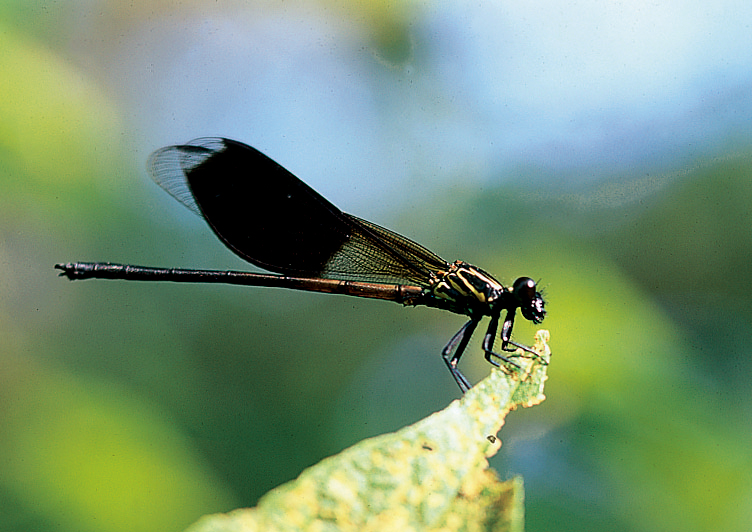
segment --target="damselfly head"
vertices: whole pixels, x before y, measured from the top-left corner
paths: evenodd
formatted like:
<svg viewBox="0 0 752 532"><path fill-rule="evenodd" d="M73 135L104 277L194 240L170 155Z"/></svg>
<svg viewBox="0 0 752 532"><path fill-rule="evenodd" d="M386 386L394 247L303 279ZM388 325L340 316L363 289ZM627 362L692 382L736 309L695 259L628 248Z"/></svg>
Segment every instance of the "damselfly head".
<svg viewBox="0 0 752 532"><path fill-rule="evenodd" d="M528 277L521 277L515 281L512 288L512 292L519 305L520 311L525 318L536 324L541 323L545 317L546 313L545 308L545 303L541 294L536 288L536 284L534 280Z"/></svg>

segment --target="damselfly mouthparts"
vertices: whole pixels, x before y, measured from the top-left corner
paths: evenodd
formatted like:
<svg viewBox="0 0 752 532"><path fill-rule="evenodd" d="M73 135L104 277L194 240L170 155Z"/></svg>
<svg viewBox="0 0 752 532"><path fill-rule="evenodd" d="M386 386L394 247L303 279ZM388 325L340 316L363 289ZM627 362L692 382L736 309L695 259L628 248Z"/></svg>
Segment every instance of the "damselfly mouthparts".
<svg viewBox="0 0 752 532"><path fill-rule="evenodd" d="M502 351L512 352L519 348L536 358L535 351L510 339L516 310L533 323L540 323L545 317L544 301L532 278L520 277L508 288L481 269L461 261L450 263L418 244L385 228L343 212L288 171L252 147L225 138L204 138L182 145L162 148L150 156L149 167L152 178L171 195L205 220L224 244L244 260L280 275L232 271L215 271L146 267L106 263L67 263L54 266L71 280L94 278L151 281L200 282L276 287L341 294L394 301L406 305L425 305L468 316L470 320L451 338L441 354L463 393L471 387L457 365L481 319L487 315L491 318L482 345L486 360L496 366L518 364L493 349L501 315L505 311L500 334Z"/></svg>

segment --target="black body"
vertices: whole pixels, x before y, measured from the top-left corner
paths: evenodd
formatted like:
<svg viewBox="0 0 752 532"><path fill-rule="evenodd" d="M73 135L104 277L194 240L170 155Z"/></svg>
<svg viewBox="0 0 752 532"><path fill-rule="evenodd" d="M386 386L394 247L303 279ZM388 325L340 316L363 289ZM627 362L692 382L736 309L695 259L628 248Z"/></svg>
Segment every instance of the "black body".
<svg viewBox="0 0 752 532"><path fill-rule="evenodd" d="M103 263L67 263L54 266L71 280L93 278L190 282L217 282L258 286L272 286L390 300L407 305L426 305L465 315L471 318L447 344L442 354L454 378L463 392L471 386L456 366L481 318L489 315L491 320L482 345L486 359L498 367L501 361L516 366L513 361L492 350L502 310L506 312L500 335L504 352L520 348L536 357L532 350L511 340L513 321L518 308L526 319L539 324L545 316L544 302L532 279L522 276L508 289L481 269L460 261L449 263L417 243L377 225L343 212L278 164L250 146L224 138L206 138L193 141L186 145L161 148L150 157L149 170L154 180L169 193L204 219L228 248L248 262L281 275L177 269L165 269Z"/></svg>

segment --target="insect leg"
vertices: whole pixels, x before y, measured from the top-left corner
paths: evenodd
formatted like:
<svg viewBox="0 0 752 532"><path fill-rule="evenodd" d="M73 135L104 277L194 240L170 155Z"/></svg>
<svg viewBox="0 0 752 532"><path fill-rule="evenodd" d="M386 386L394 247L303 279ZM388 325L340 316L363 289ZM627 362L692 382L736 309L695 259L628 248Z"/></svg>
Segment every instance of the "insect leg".
<svg viewBox="0 0 752 532"><path fill-rule="evenodd" d="M502 350L507 352L514 353L517 349L521 349L539 360L542 364L547 365L547 362L537 353L529 347L511 340L511 334L514 322L515 314L515 310L508 310L502 327L501 337L502 341ZM486 357L488 360L489 355L487 351ZM498 357L506 360L508 359L505 357ZM494 353L491 353L492 355L499 356ZM521 356L519 355L509 355L512 356ZM509 348L510 345L514 347Z"/></svg>
<svg viewBox="0 0 752 532"><path fill-rule="evenodd" d="M494 343L500 315L500 313L492 316L486 333L482 345L486 360L493 365L497 367L502 367L500 361L520 369L519 365L511 360L507 357L493 351L493 345ZM505 330L509 334L514 316L512 313L511 322L509 316L510 312L508 311L504 324L502 326L502 350L509 350L505 348L506 344L510 343L508 339L504 341L504 334ZM509 327L507 329L507 323L510 323Z"/></svg>
<svg viewBox="0 0 752 532"><path fill-rule="evenodd" d="M463 393L469 390L471 386L468 380L460 371L457 367L457 365L473 333L477 326L479 320L473 318L468 321L450 340L442 351L442 355L452 375Z"/></svg>

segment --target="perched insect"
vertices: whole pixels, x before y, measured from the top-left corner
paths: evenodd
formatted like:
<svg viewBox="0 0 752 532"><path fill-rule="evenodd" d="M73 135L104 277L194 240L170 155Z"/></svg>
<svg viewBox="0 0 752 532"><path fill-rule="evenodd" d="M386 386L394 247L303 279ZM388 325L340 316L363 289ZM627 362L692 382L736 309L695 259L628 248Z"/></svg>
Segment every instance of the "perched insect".
<svg viewBox="0 0 752 532"><path fill-rule="evenodd" d="M205 220L224 244L237 255L249 262L279 275L232 271L215 271L157 268L107 263L67 263L54 266L71 280L93 278L150 281L225 283L255 286L280 287L388 300L407 305L425 305L468 316L469 320L451 339L441 353L452 375L464 393L471 385L456 366L479 322L485 315L491 318L482 345L486 360L498 367L502 363L519 367L516 363L493 349L501 315L505 311L500 334L502 351L511 352L519 348L534 358L538 355L529 348L510 340L516 311L535 324L545 318L544 300L531 277L521 277L507 288L482 269L461 261L450 263L418 244L394 232L340 210L284 168L250 146L225 138L204 138L182 145L162 148L150 156L149 169L154 180L171 195Z"/></svg>

